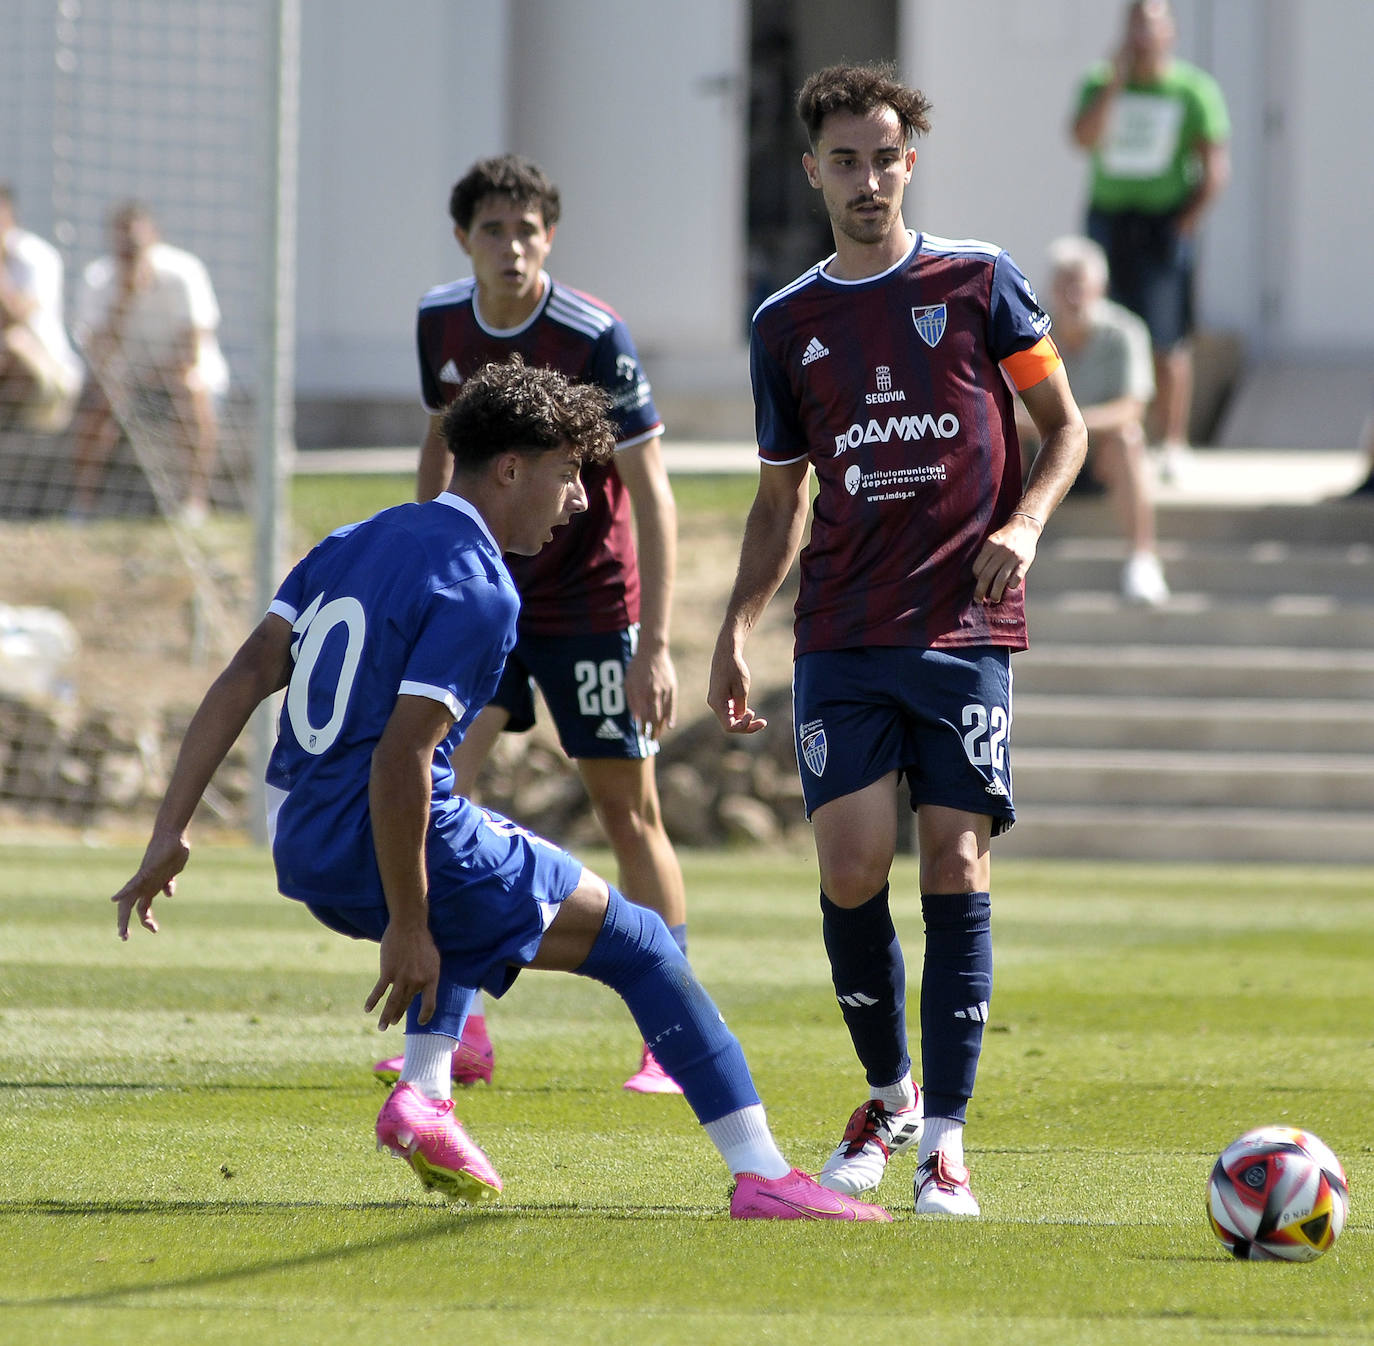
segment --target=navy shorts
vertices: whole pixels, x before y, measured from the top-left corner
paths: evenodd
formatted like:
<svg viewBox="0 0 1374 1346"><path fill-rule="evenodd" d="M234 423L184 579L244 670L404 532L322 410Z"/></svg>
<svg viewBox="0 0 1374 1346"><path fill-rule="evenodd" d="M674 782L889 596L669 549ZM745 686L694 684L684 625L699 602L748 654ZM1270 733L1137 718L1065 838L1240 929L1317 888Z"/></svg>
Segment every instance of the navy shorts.
<svg viewBox="0 0 1374 1346"><path fill-rule="evenodd" d="M1186 340L1194 328L1194 289L1195 249L1193 239L1178 232L1177 213L1151 214L1135 211L1109 212L1094 208L1088 213L1087 234L1106 251L1109 268L1109 297L1140 316L1148 327L1155 351L1166 351Z"/></svg>
<svg viewBox="0 0 1374 1346"><path fill-rule="evenodd" d="M503 676L490 703L508 711L507 732L524 732L536 723L533 684L537 684L552 715L563 750L571 759L643 759L658 752L658 743L646 736L625 702L625 671L637 648L638 625L620 631L563 637L522 636L507 660Z"/></svg>
<svg viewBox="0 0 1374 1346"><path fill-rule="evenodd" d="M583 872L582 863L557 846L496 813L457 797L442 804L431 819L426 846L429 887L429 927L441 957L441 986L480 987L500 997L514 981L520 968L534 957L544 933L562 902L575 890ZM311 901L306 904L316 918L331 929L355 938L379 941L389 921L384 901L362 906Z"/></svg>
<svg viewBox="0 0 1374 1346"><path fill-rule="evenodd" d="M900 647L872 647L863 649L811 652L798 657L794 668L793 701L795 743L807 816L824 803L860 790L895 770L907 777L914 809L928 803L992 817L994 836L1015 822L1010 761L1011 695L1010 651L1003 647L934 650Z"/></svg>

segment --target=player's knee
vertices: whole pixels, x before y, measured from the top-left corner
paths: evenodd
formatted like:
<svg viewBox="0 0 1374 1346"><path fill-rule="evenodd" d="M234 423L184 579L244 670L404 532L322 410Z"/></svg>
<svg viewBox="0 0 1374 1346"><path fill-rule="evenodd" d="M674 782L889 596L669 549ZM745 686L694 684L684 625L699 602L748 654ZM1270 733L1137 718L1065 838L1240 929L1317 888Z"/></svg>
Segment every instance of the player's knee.
<svg viewBox="0 0 1374 1346"><path fill-rule="evenodd" d="M826 896L837 906L850 909L863 905L881 890L887 882L893 856L885 854L879 855L856 854L829 857L822 870L821 884Z"/></svg>
<svg viewBox="0 0 1374 1346"><path fill-rule="evenodd" d="M610 899L602 927L586 959L577 969L578 974L591 977L615 988L627 977L650 968L685 960L661 916L652 910L632 903L612 889Z"/></svg>
<svg viewBox="0 0 1374 1346"><path fill-rule="evenodd" d="M651 791L636 792L603 796L595 800L596 811L609 841L618 854L643 845L663 831L663 820L656 795Z"/></svg>

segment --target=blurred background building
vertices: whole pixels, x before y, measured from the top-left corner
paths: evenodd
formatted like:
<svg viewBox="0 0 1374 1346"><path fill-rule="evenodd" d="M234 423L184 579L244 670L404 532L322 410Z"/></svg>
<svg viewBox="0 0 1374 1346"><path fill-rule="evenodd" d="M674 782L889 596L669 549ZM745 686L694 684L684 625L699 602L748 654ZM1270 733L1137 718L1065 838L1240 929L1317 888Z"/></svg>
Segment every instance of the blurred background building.
<svg viewBox="0 0 1374 1346"><path fill-rule="evenodd" d="M450 185L475 157L510 149L538 158L562 187L566 209L551 262L560 279L610 300L631 323L673 436L749 438L746 320L757 300L829 250L828 229L796 162L803 147L791 97L808 70L837 59L889 58L934 101L934 131L921 148L906 218L915 227L1002 243L1038 281L1048 240L1080 226L1087 168L1066 130L1080 74L1119 41L1122 5L1109 0L697 0L691 5L624 0L299 0L299 102L294 304L296 434L301 445L414 442L422 429L413 352L414 304L426 288L466 272L445 210ZM1374 6L1354 0L1176 0L1180 52L1218 77L1233 114L1233 181L1206 224L1200 275L1202 336L1195 434L1224 444L1349 446L1368 407L1374 374L1374 271L1360 261L1374 221L1374 173L1365 70L1374 42ZM254 43L278 12L271 0L9 0L0 58L0 176L17 185L25 225L59 243L71 278L104 247L100 224L109 202L136 195L154 207L168 239L200 254L216 278L253 262L258 242L244 200L265 190L256 166L263 129L216 106L234 91L236 52L255 70ZM229 359L251 347L262 324L252 287L220 286ZM83 158L80 108L101 79L119 87L102 105L102 129L125 149ZM160 148L158 125L197 120L195 194L182 156ZM175 72L176 98L159 100L158 69Z"/></svg>

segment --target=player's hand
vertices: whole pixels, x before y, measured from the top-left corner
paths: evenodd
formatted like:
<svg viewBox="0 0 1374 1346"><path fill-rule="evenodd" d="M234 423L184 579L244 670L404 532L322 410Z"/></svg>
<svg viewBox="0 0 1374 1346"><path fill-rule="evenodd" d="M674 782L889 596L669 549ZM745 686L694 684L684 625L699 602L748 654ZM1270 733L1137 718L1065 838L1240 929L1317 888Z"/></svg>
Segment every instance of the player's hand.
<svg viewBox="0 0 1374 1346"><path fill-rule="evenodd" d="M713 656L710 674L707 702L716 715L722 727L727 733L752 734L764 729L769 722L756 714L747 704L751 678L747 664L723 632Z"/></svg>
<svg viewBox="0 0 1374 1346"><path fill-rule="evenodd" d="M136 910L141 927L156 934L159 928L152 911L152 902L159 892L171 898L175 890L175 876L183 870L189 857L190 849L183 833L155 833L146 849L138 871L110 900L117 905L117 929L120 939L127 941L131 916Z"/></svg>
<svg viewBox="0 0 1374 1346"><path fill-rule="evenodd" d="M625 681L626 704L648 738L658 740L664 731L675 726L678 688L677 675L670 653L666 647L651 649L642 644L626 668Z"/></svg>
<svg viewBox="0 0 1374 1346"><path fill-rule="evenodd" d="M1036 554L1040 525L1024 515L1014 514L1004 526L990 535L975 558L973 566L975 581L974 602L994 604L1001 602L1005 594L1020 587Z"/></svg>
<svg viewBox="0 0 1374 1346"><path fill-rule="evenodd" d="M434 1013L440 972L440 955L426 926L405 928L392 920L384 933L380 946L380 975L364 1005L365 1012L371 1012L390 988L379 1019L379 1029L384 1030L404 1018L409 1006L417 994L421 996L419 1024L426 1024Z"/></svg>

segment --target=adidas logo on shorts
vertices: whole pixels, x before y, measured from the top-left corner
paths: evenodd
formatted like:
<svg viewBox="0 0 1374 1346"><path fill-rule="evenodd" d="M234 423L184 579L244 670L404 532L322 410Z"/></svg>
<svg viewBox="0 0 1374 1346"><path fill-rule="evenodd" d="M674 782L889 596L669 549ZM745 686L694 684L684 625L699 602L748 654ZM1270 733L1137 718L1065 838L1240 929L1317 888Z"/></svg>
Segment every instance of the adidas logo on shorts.
<svg viewBox="0 0 1374 1346"><path fill-rule="evenodd" d="M596 731L596 737L603 740L618 741L622 738L622 733L613 720L605 718Z"/></svg>

